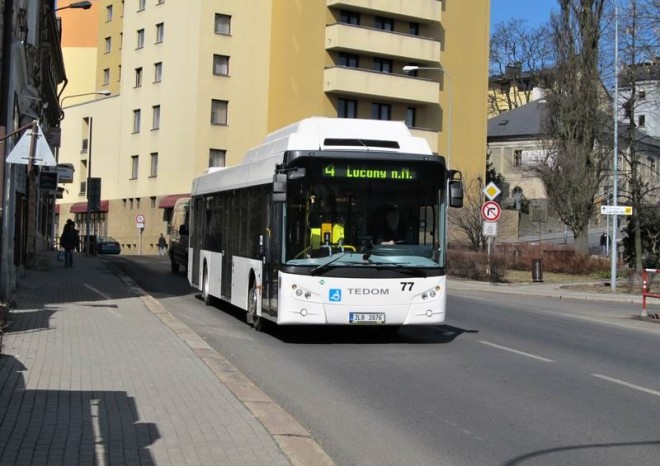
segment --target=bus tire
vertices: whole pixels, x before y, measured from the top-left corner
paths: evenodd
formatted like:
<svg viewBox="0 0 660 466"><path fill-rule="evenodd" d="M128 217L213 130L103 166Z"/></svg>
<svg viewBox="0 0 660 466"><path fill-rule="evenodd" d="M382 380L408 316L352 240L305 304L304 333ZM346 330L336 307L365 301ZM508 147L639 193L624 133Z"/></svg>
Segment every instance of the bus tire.
<svg viewBox="0 0 660 466"><path fill-rule="evenodd" d="M171 260L171 271L174 273L178 273L179 271L179 264L177 263L172 259Z"/></svg>
<svg viewBox="0 0 660 466"><path fill-rule="evenodd" d="M202 287L202 299L205 305L212 305L212 297L209 291L209 276L207 266L205 262L203 270Z"/></svg>
<svg viewBox="0 0 660 466"><path fill-rule="evenodd" d="M263 326L264 322L262 318L257 315L258 294L257 292L256 281L252 275L250 279L250 284L248 292L247 303L247 320L249 324L251 324L254 329L259 332L263 330Z"/></svg>

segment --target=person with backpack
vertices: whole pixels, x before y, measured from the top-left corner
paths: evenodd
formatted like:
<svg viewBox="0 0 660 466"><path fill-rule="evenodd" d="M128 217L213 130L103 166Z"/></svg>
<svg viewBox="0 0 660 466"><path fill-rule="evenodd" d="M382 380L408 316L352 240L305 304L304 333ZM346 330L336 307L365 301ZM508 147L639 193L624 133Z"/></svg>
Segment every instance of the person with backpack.
<svg viewBox="0 0 660 466"><path fill-rule="evenodd" d="M70 219L68 219L64 227L60 240L60 245L64 250L65 268L73 268L73 251L78 248L79 242L79 237L78 232L75 228L75 223Z"/></svg>

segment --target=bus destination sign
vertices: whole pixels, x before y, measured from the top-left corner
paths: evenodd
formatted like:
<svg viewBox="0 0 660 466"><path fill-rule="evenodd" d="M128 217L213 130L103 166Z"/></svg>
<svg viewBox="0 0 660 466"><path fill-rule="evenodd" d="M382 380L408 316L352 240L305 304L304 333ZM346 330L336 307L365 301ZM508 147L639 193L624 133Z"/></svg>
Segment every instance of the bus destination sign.
<svg viewBox="0 0 660 466"><path fill-rule="evenodd" d="M323 167L323 177L338 178L367 179L396 180L415 180L417 177L415 171L407 167L368 167L357 165L341 164L330 164Z"/></svg>

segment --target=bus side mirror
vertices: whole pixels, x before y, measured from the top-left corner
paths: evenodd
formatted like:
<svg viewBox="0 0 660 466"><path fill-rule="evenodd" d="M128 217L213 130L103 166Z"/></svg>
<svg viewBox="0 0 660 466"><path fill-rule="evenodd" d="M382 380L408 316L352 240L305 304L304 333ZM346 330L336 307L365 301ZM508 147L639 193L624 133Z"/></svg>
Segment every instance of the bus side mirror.
<svg viewBox="0 0 660 466"><path fill-rule="evenodd" d="M273 202L286 202L287 181L287 177L286 173L276 173L273 177L273 187L272 198Z"/></svg>
<svg viewBox="0 0 660 466"><path fill-rule="evenodd" d="M462 180L450 180L448 189L449 199L449 206L452 207L459 208L463 206L463 185Z"/></svg>

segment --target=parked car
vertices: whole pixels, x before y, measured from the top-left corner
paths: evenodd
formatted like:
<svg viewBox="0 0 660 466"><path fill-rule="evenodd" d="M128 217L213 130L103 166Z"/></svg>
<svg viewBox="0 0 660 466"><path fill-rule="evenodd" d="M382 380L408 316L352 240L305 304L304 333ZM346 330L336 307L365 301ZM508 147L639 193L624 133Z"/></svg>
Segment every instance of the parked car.
<svg viewBox="0 0 660 466"><path fill-rule="evenodd" d="M120 244L114 238L106 236L98 236L96 244L96 250L97 254L120 254L121 250Z"/></svg>

